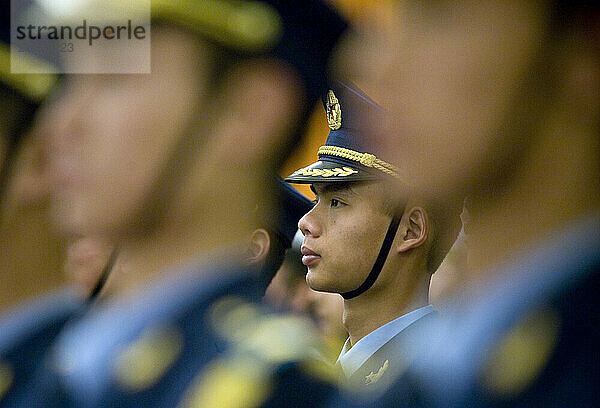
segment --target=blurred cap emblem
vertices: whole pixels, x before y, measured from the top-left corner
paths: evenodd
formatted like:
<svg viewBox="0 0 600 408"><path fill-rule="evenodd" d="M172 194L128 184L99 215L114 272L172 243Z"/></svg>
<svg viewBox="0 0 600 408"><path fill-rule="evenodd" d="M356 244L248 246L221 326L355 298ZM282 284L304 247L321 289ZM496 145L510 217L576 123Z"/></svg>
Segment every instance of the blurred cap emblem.
<svg viewBox="0 0 600 408"><path fill-rule="evenodd" d="M342 121L341 107L337 98L332 90L329 90L327 95L326 106L326 111L329 128L333 130L337 130L341 127Z"/></svg>

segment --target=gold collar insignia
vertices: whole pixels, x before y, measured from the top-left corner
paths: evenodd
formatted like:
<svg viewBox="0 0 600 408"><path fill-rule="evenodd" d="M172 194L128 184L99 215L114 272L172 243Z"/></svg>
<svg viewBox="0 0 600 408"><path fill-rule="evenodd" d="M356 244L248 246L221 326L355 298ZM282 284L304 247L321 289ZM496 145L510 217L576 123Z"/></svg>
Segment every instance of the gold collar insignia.
<svg viewBox="0 0 600 408"><path fill-rule="evenodd" d="M371 370L370 374L365 377L365 384L371 384L377 382L385 372L389 366L389 360L386 360L383 365L379 369L376 374L372 371Z"/></svg>

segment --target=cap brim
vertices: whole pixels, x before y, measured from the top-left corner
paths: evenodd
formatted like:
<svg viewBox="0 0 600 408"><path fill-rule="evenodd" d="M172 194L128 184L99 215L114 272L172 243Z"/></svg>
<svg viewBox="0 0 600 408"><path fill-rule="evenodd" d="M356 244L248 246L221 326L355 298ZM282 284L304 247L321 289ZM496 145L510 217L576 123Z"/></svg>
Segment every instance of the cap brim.
<svg viewBox="0 0 600 408"><path fill-rule="evenodd" d="M336 162L328 160L319 160L311 165L296 171L284 180L289 183L308 184L323 182L349 182L358 181L375 180L379 178L377 175L363 169L362 166L355 166Z"/></svg>

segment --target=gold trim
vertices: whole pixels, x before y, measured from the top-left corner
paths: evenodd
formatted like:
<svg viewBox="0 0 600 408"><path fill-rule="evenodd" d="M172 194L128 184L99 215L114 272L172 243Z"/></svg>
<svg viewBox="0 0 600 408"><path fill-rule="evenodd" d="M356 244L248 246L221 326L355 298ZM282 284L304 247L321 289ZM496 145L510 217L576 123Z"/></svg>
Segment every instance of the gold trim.
<svg viewBox="0 0 600 408"><path fill-rule="evenodd" d="M349 167L341 167L343 168L323 169L313 169L305 168L298 170L292 174L292 176L297 175L316 177L324 177L326 178L335 176L336 177L346 177L359 172Z"/></svg>
<svg viewBox="0 0 600 408"><path fill-rule="evenodd" d="M399 171L397 167L382 160L377 158L376 156L368 153L361 153L353 150L335 146L321 146L318 151L318 155L328 155L335 156L358 162L367 167L374 168L397 179Z"/></svg>

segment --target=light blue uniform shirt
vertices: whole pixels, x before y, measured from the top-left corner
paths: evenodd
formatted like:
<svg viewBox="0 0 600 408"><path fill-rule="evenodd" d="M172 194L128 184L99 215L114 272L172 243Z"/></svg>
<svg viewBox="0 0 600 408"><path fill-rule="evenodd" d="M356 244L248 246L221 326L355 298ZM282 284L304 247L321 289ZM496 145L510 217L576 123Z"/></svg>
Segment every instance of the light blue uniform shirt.
<svg viewBox="0 0 600 408"><path fill-rule="evenodd" d="M417 320L434 311L433 305L428 305L403 315L376 329L361 339L352 347L350 347L350 338L347 339L337 360L336 364L340 365L344 373L347 378L351 377L372 355L395 336Z"/></svg>

